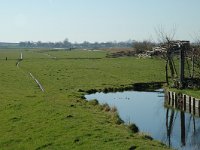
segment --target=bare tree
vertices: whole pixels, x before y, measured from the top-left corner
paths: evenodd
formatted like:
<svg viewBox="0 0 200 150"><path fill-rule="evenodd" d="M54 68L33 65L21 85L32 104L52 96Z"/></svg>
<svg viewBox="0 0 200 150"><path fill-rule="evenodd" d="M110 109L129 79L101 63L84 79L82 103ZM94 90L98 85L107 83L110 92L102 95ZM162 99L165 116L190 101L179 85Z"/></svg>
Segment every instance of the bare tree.
<svg viewBox="0 0 200 150"><path fill-rule="evenodd" d="M176 26L174 25L171 30L172 31L166 32L166 31L162 25L155 28L155 30L156 34L158 39L157 39L160 44L161 45L165 44L165 49L166 51L163 58L166 60L165 68L166 74L166 80L167 84L169 84L168 77L168 63L171 71L171 76L173 79L175 75L175 71L173 70L176 70L173 62L171 57L170 44L170 43L174 38L176 31Z"/></svg>
<svg viewBox="0 0 200 150"><path fill-rule="evenodd" d="M176 33L177 28L176 25L172 25L174 26L170 29L172 30L166 31L166 30L161 24L159 27L158 25L155 29L155 32L157 36L157 41L162 44L169 42L175 39L174 38L174 37Z"/></svg>
<svg viewBox="0 0 200 150"><path fill-rule="evenodd" d="M199 77L200 75L200 34L195 33L194 36L192 36L194 43L193 42L192 57L192 76L196 76L195 75ZM195 72L195 68L197 69Z"/></svg>
<svg viewBox="0 0 200 150"><path fill-rule="evenodd" d="M200 35L196 32L190 35L193 41L192 46L191 56L192 55L191 57L192 61L192 77L194 78L196 74L195 75L195 71L196 69L194 68L198 68L198 65L200 69L200 61L197 60L200 58Z"/></svg>

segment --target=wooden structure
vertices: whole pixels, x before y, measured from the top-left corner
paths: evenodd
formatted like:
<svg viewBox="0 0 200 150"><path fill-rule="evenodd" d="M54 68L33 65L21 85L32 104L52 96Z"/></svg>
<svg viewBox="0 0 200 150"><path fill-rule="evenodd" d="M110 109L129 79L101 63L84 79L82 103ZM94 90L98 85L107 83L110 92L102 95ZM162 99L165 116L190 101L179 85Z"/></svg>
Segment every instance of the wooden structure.
<svg viewBox="0 0 200 150"><path fill-rule="evenodd" d="M170 70L171 78L173 83L173 87L180 88L185 88L185 81L186 83L185 76L185 69L186 55L185 57L186 52L190 50L190 42L188 41L168 41L168 42L162 45L161 46L162 49L165 49L166 67L165 66L166 74L166 81L169 85L168 76L168 65ZM179 54L179 61L180 59L179 66L179 73L177 70L175 64L173 60L173 58L176 54L177 57Z"/></svg>
<svg viewBox="0 0 200 150"><path fill-rule="evenodd" d="M189 96L185 94L178 94L174 92L170 91L169 90L166 94L165 104L168 106L169 106L175 109L179 109L179 110L187 112L199 117L200 117L200 99L195 98L191 96Z"/></svg>
<svg viewBox="0 0 200 150"><path fill-rule="evenodd" d="M182 146L188 145L185 143L189 141L187 140L188 136L189 128L192 128L193 132L193 138L190 140L193 140L194 144L196 141L198 144L198 139L197 141L193 139L199 138L198 137L198 128L196 128L196 123L195 119L196 117L200 117L200 99L195 98L191 96L184 94L177 93L170 91L165 91L165 98L166 118L166 127L167 135L168 145L171 146L171 138L173 130L174 124L178 114L179 114L180 118L180 133L181 139L180 139ZM185 112L189 113L190 119L186 121L186 117ZM181 111L176 111L177 109Z"/></svg>

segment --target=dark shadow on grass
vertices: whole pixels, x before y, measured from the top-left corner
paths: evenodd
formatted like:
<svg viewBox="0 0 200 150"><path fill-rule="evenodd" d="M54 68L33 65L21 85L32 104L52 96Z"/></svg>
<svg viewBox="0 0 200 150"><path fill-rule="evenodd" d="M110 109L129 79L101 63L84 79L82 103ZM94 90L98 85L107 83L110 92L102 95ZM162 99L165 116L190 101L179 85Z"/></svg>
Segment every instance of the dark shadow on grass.
<svg viewBox="0 0 200 150"><path fill-rule="evenodd" d="M78 92L87 92L85 93L90 94L98 92L102 92L107 93L112 92L116 92L131 91L148 91L146 92L150 91L148 92L154 91L158 89L162 88L165 82L148 82L146 83L136 83L132 84L125 86L127 85L122 85L119 87L108 88L100 89L92 89L85 91L81 89L78 90Z"/></svg>

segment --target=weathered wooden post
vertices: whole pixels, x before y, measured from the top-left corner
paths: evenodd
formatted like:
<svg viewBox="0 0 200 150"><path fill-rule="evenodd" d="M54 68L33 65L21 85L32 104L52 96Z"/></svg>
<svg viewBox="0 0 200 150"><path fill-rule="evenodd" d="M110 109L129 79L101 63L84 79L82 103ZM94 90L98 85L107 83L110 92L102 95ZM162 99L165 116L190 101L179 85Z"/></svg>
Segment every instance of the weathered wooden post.
<svg viewBox="0 0 200 150"><path fill-rule="evenodd" d="M189 113L191 113L191 97L189 95Z"/></svg>
<svg viewBox="0 0 200 150"><path fill-rule="evenodd" d="M174 109L175 108L178 108L178 101L177 94L174 92L175 105Z"/></svg>
<svg viewBox="0 0 200 150"><path fill-rule="evenodd" d="M175 102L174 97L173 91L172 93L171 91L172 101L172 105L170 106L174 107Z"/></svg>
<svg viewBox="0 0 200 150"><path fill-rule="evenodd" d="M168 98L167 99L168 101L168 105L170 105L171 97L170 96L170 92L166 92L168 93Z"/></svg>
<svg viewBox="0 0 200 150"><path fill-rule="evenodd" d="M198 116L200 116L200 99L198 102L198 109L197 107L198 111Z"/></svg>
<svg viewBox="0 0 200 150"><path fill-rule="evenodd" d="M184 88L184 69L185 55L185 45L183 45L182 47L181 45L180 54L180 88Z"/></svg>
<svg viewBox="0 0 200 150"><path fill-rule="evenodd" d="M195 116L195 110L196 106L195 105L195 100L196 102L195 98L192 98L193 102L192 104L193 106L193 113Z"/></svg>
<svg viewBox="0 0 200 150"><path fill-rule="evenodd" d="M183 110L186 111L186 95L183 95Z"/></svg>

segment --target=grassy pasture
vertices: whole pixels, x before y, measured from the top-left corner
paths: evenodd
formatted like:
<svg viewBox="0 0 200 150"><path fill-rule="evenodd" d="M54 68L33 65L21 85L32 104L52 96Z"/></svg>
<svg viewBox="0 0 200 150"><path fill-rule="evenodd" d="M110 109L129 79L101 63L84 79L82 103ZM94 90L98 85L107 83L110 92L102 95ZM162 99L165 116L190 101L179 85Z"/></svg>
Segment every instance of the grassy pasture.
<svg viewBox="0 0 200 150"><path fill-rule="evenodd" d="M107 52L103 51L90 52L92 51L71 51L27 50L0 50L0 118L1 122L0 127L0 149L91 149L128 149L135 146L139 149L168 149L157 141L148 140L143 133L132 133L124 124L116 124L116 112L107 112L103 110L102 106L92 104L80 98L84 93L78 92L80 88L81 90L97 89L103 89L107 87L115 87L126 86L138 82L164 81L164 62L159 59L139 59L131 57L129 58L105 58ZM44 94L29 75L29 71L38 79L45 89ZM16 67L16 62L20 55L22 51L24 59L19 65L19 68ZM8 57L7 61L3 58Z"/></svg>

